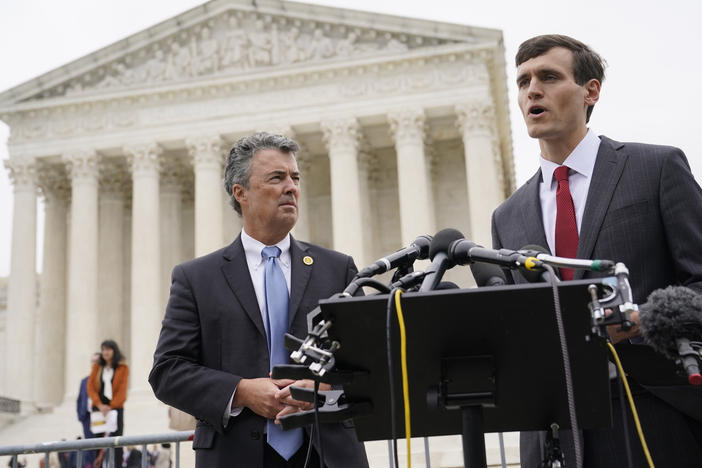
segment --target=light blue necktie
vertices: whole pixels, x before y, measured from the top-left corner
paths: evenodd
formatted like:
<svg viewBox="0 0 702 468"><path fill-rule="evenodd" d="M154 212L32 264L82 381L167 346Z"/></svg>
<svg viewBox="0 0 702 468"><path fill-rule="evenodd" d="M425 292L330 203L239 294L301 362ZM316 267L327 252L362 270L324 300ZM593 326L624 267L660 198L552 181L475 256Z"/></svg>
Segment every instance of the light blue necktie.
<svg viewBox="0 0 702 468"><path fill-rule="evenodd" d="M263 248L261 255L265 261L264 278L264 286L266 309L267 336L271 371L276 364L288 364L288 353L284 347L284 334L288 331L289 309L289 297L285 278L277 260L281 252L277 246ZM303 434L301 428L287 431L283 431L273 420L267 420L267 442L272 447L286 460L298 451L303 442Z"/></svg>

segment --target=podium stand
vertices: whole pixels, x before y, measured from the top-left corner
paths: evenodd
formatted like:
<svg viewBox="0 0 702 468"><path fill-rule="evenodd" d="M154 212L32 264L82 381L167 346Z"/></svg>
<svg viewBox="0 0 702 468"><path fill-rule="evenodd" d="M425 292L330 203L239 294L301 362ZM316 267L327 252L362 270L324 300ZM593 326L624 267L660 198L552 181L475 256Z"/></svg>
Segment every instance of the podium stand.
<svg viewBox="0 0 702 468"><path fill-rule="evenodd" d="M401 300L406 329L412 437L464 434L464 449L482 450L484 460L484 432L547 430L554 421L562 428L570 428L562 359L550 284L526 284L462 290L458 289L403 294ZM371 414L354 418L359 441L387 439L391 438L389 383L386 353L386 313L388 294L320 301L322 318L334 322L328 332L331 339L339 341L342 347L334 353L338 371L364 371L344 388L348 402L371 402L373 410ZM600 285L600 280L582 280L559 284L562 311L571 363L578 423L581 429L611 427L611 420L606 341L592 333L587 286L591 284ZM404 413L399 409L402 401L398 321L393 316L393 353L398 428L404 427ZM475 447L476 441L483 440L483 447Z"/></svg>

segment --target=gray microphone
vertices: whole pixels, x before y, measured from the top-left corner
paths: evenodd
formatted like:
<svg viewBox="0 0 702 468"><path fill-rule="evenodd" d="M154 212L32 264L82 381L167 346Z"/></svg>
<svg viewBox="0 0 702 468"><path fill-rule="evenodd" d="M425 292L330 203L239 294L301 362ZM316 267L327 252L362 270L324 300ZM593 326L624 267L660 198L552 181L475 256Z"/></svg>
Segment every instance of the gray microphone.
<svg viewBox="0 0 702 468"><path fill-rule="evenodd" d="M658 352L673 360L680 361L687 374L689 383L693 385L702 385L702 376L700 372L700 361L702 357L698 348L702 345L702 297L690 289L682 286L670 286L664 289L655 290L650 294L646 303L640 306L639 318L641 333L645 342ZM696 349L691 346L691 342L697 342Z"/></svg>

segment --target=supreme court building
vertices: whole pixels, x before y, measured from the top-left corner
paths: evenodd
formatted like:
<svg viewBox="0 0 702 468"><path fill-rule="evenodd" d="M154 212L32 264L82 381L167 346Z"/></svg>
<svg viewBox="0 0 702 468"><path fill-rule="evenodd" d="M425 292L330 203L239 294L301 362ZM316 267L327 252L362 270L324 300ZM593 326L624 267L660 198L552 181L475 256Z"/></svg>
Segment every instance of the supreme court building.
<svg viewBox="0 0 702 468"><path fill-rule="evenodd" d="M0 119L10 126L9 159L5 162L14 190L11 274L7 286L7 310L1 340L0 396L21 400L25 406L43 408L74 402L80 380L88 373L90 357L105 337L115 339L126 353L131 370L127 412L127 433L140 433L130 406L155 402L147 380L169 290L171 267L180 262L218 249L232 241L241 227L222 186L223 163L235 139L259 130L288 134L302 145L298 160L302 175L301 215L293 236L351 254L360 268L424 235L451 226L482 245L490 245L490 212L515 188L502 32L494 30L274 0L213 0L0 94ZM43 266L39 280L34 269L38 196L45 207ZM469 286L469 270L453 271L452 281ZM166 428L165 411L158 427Z"/></svg>

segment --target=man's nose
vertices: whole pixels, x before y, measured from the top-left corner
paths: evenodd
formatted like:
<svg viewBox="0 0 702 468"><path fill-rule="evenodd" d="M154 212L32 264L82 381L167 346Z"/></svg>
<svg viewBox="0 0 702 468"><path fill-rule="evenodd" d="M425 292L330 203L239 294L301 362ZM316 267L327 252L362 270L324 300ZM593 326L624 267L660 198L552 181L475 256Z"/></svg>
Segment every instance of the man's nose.
<svg viewBox="0 0 702 468"><path fill-rule="evenodd" d="M527 92L529 98L534 98L543 96L543 91L542 86L540 81L536 79L530 80L529 85Z"/></svg>
<svg viewBox="0 0 702 468"><path fill-rule="evenodd" d="M285 193L299 193L299 183L294 179L290 176L287 176L285 182Z"/></svg>

